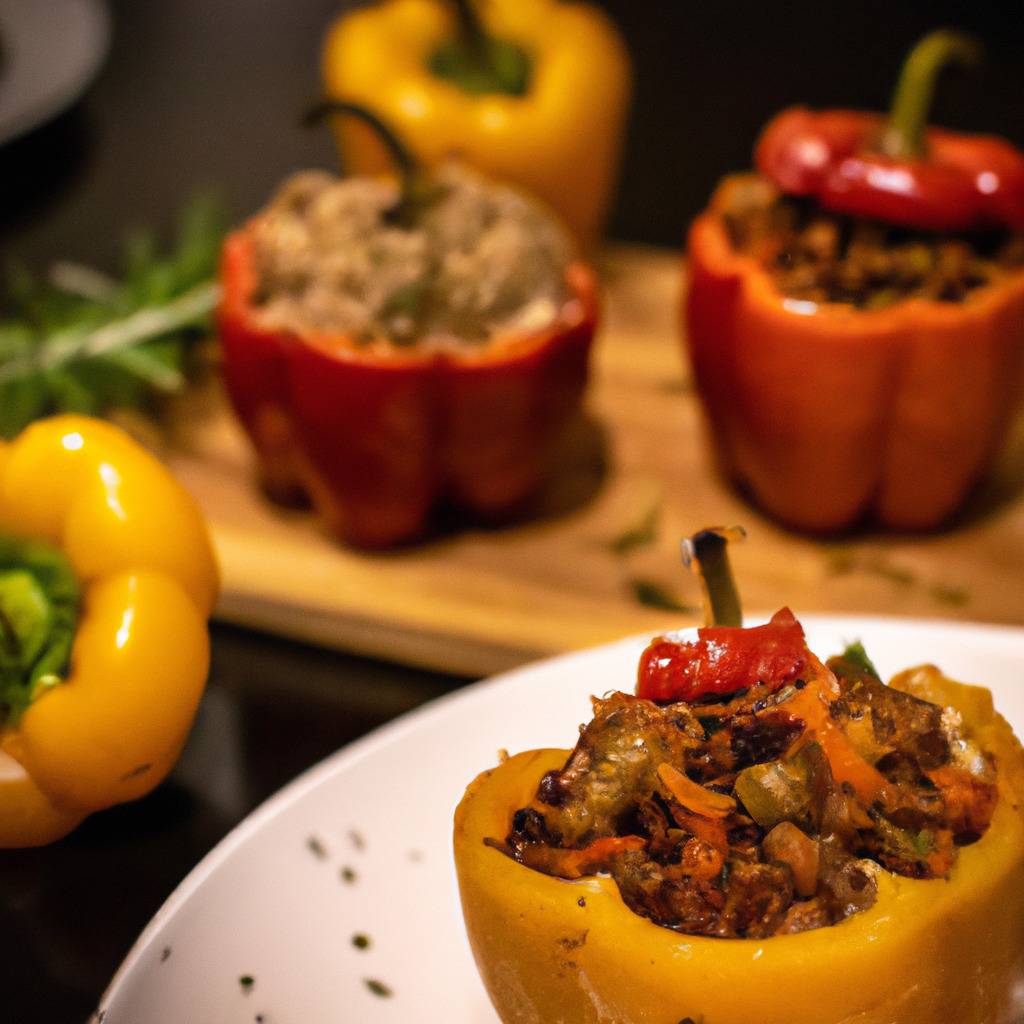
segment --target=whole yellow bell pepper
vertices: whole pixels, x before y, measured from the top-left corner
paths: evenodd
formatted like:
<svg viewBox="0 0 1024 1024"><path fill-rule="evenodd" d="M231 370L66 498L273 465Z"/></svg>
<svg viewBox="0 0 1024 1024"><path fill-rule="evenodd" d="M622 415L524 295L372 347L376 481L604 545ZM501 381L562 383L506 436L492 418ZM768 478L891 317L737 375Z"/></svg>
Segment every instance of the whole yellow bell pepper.
<svg viewBox="0 0 1024 1024"><path fill-rule="evenodd" d="M584 249L592 246L600 234L614 190L631 87L630 58L615 28L601 12L587 5L556 0L493 0L476 11L472 4L424 0L385 0L375 6L344 14L332 25L326 38L322 63L326 95L366 105L391 126L428 167L455 155L492 176L521 184L558 212ZM347 169L354 174L377 174L391 167L387 153L365 125L338 118L334 125Z"/></svg>
<svg viewBox="0 0 1024 1024"><path fill-rule="evenodd" d="M939 704L957 706L978 745L997 756L1000 798L987 833L976 843L961 849L949 880L914 880L879 869L877 902L832 927L763 939L708 938L675 933L628 910L611 879L597 876L570 882L531 870L484 842L507 836L514 811L532 801L543 773L563 766L568 750L534 750L513 757L471 783L455 815L454 849L463 909L471 947L492 1000L505 1024L676 1024L687 1020L704 1024L969 1024L1012 1024L1020 1019L1024 973L1024 755L1008 724L994 712L989 692L946 680L930 667L897 676L892 685Z"/></svg>
<svg viewBox="0 0 1024 1024"><path fill-rule="evenodd" d="M145 795L169 773L184 743L205 684L210 659L206 623L218 593L218 572L207 529L196 504L160 462L111 424L68 414L33 424L0 451L0 750L0 848L39 845L63 836L91 812Z"/></svg>

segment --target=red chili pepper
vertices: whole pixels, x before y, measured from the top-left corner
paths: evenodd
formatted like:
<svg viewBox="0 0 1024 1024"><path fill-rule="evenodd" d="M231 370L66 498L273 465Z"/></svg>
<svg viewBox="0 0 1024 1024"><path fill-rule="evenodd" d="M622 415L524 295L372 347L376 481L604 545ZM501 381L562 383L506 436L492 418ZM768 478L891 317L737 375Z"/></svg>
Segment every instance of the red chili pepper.
<svg viewBox="0 0 1024 1024"><path fill-rule="evenodd" d="M1024 153L1002 138L958 133L926 126L925 122L938 72L948 60L974 61L978 49L972 40L954 32L936 32L926 37L914 48L904 67L889 116L841 110L815 112L801 107L786 110L769 123L755 149L756 167L786 193L815 198L822 207L840 213L920 230L965 231L986 228L1024 229Z"/></svg>
<svg viewBox="0 0 1024 1024"><path fill-rule="evenodd" d="M594 274L585 264L571 264L566 276L570 297L556 323L542 332L497 339L485 348L457 354L396 349L385 355L363 353L349 338L267 331L255 320L250 300L256 285L250 233L244 226L225 240L221 269L223 296L218 315L225 381L233 406L257 449L267 489L282 495L305 489L331 528L345 541L368 548L391 545L420 536L440 498L488 519L513 512L541 483L563 428L579 404L587 377L588 355L597 319L597 288Z"/></svg>
<svg viewBox="0 0 1024 1024"><path fill-rule="evenodd" d="M775 690L796 679L809 663L809 653L802 627L788 608L782 608L764 625L750 628L713 626L699 629L697 641L678 642L662 637L652 642L641 656L638 673L637 696L658 701L691 701L706 695L722 695L763 683Z"/></svg>

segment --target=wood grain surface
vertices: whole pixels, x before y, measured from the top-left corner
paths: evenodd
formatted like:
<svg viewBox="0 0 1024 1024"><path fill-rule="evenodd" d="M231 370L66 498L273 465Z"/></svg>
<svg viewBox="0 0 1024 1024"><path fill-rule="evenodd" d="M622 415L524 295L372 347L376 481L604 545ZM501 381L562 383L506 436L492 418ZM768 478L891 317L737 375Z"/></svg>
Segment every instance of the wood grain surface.
<svg viewBox="0 0 1024 1024"><path fill-rule="evenodd" d="M175 411L169 462L199 501L211 522L225 580L218 615L226 620L372 656L472 676L488 674L542 656L632 635L698 624L699 588L679 563L678 538L708 525L740 523L747 528L748 541L733 548L733 563L748 610L766 612L786 603L799 613L833 611L1024 623L1024 424L1020 424L1000 464L956 524L941 532L902 536L862 533L825 541L791 534L757 512L716 475L705 441L700 410L680 349L678 321L682 276L679 255L661 250L619 247L604 253L605 317L596 348L586 414L567 437L561 471L542 501L537 518L500 529L450 528L427 542L382 555L346 550L325 534L312 513L272 506L254 485L249 449L214 382L183 399ZM653 608L653 600L669 601L676 609Z"/></svg>

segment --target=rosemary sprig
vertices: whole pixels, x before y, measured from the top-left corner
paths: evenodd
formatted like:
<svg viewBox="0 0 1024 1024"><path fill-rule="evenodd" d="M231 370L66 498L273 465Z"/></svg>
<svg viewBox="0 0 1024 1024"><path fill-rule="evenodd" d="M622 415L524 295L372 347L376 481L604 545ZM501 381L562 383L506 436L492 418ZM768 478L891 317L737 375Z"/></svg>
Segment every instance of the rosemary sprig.
<svg viewBox="0 0 1024 1024"><path fill-rule="evenodd" d="M175 243L167 254L159 254L152 235L136 235L125 244L123 277L115 280L91 268L68 262L55 263L44 282L18 270L8 274L7 318L0 321L0 437L12 437L37 417L63 411L98 414L112 408L146 406L155 394L177 391L184 385L190 346L209 331L210 315L220 295L213 277L224 221L218 206L208 199L196 199L184 210Z"/></svg>

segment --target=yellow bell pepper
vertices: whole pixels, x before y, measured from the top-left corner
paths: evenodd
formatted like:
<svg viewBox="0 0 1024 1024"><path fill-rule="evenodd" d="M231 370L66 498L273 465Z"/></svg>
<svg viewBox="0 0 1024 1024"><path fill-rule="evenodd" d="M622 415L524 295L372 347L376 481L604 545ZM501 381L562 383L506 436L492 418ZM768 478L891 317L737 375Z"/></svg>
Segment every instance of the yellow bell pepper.
<svg viewBox="0 0 1024 1024"><path fill-rule="evenodd" d="M491 998L505 1024L676 1024L688 1019L701 1024L969 1024L1010 1024L1020 1020L1024 957L1024 755L1008 724L994 712L988 691L947 681L934 669L921 669L898 676L893 685L939 704L958 706L975 741L997 757L1000 798L987 833L976 843L961 849L949 880L916 880L879 870L877 902L832 927L764 939L720 939L677 934L628 910L611 879L598 876L569 881L534 872L484 842L508 835L513 811L531 802L542 774L565 764L567 750L538 750L522 753L478 777L467 790L455 816L454 849L462 903L471 947Z"/></svg>
<svg viewBox="0 0 1024 1024"><path fill-rule="evenodd" d="M485 32L483 49L498 47L499 63L511 63L515 80L517 54L522 64L518 82L488 85L486 68L481 79L470 66L448 73L437 59L461 42L457 7L465 19L472 5L429 0L383 0L379 5L345 14L329 28L321 64L327 96L366 105L391 126L429 168L453 154L493 176L521 184L560 214L583 248L591 247L600 234L615 185L631 85L630 58L615 28L601 12L583 4L552 0L497 0L482 6L477 17ZM388 154L365 125L338 118L334 125L347 169L353 174L376 174L390 168Z"/></svg>
<svg viewBox="0 0 1024 1024"><path fill-rule="evenodd" d="M0 684L0 847L39 845L63 836L93 811L143 796L170 772L188 733L209 670L209 644L206 623L219 591L218 571L206 527L196 504L160 463L113 425L68 414L33 424L0 451Z"/></svg>

